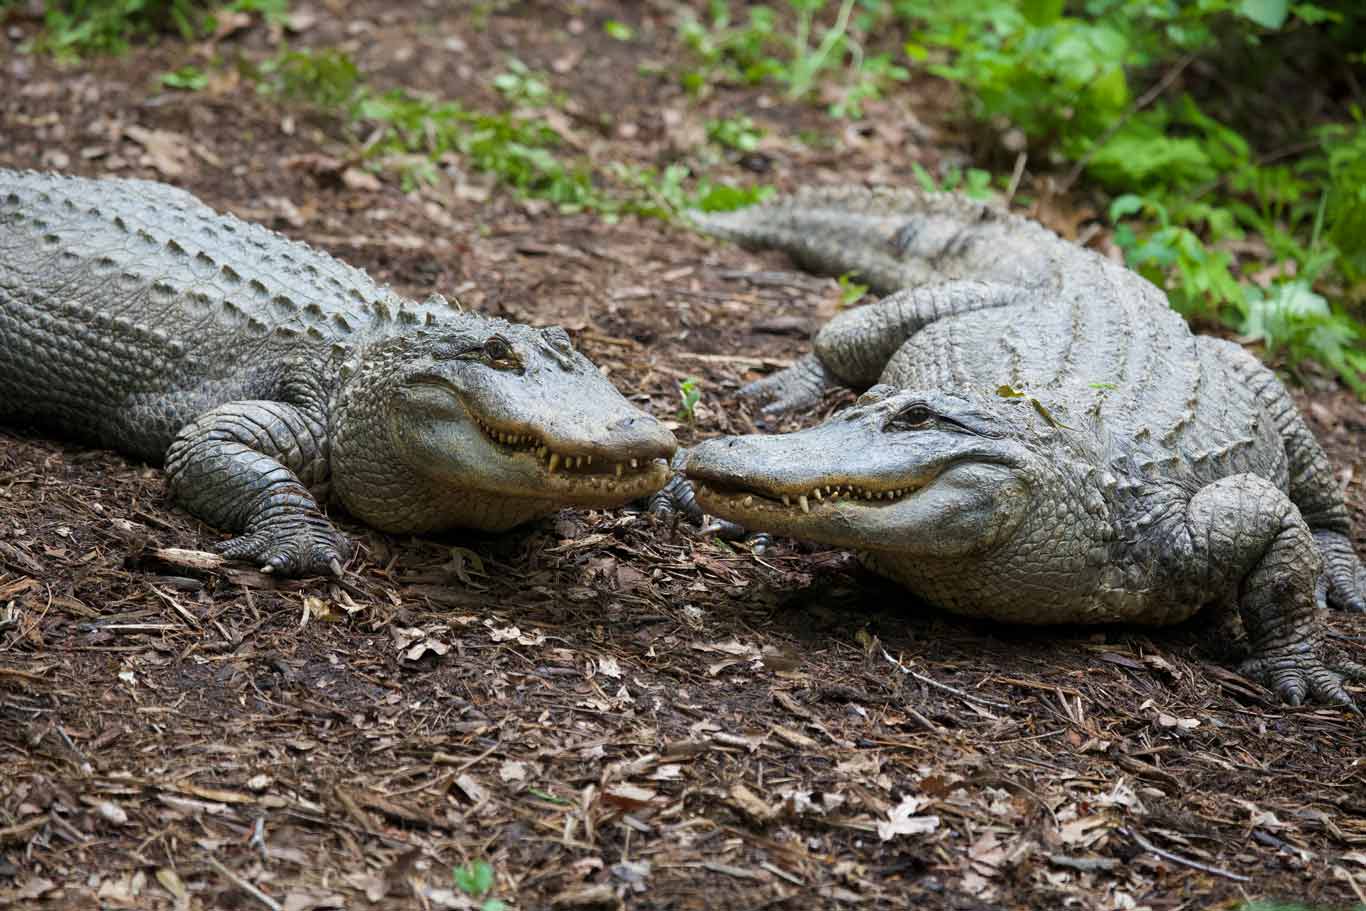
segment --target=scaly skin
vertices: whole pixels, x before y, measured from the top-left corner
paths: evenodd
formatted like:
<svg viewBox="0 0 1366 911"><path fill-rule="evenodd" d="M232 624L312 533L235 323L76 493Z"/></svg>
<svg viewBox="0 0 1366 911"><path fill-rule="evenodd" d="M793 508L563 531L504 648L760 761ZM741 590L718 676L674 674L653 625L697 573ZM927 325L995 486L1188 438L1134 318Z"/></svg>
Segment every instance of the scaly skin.
<svg viewBox="0 0 1366 911"><path fill-rule="evenodd" d="M778 246L824 272L855 272L885 291L905 282L914 286L833 319L816 337L814 354L745 390L776 413L808 407L833 385L874 386L854 407L809 430L784 435L719 438L693 449L684 468L705 511L747 526L860 550L870 567L953 612L1022 623L1096 622L1175 623L1206 606L1237 605L1252 649L1243 669L1295 704L1305 699L1351 704L1342 681L1363 669L1323 663L1316 609L1324 599L1343 609L1366 610L1366 574L1352 549L1346 508L1325 456L1275 376L1233 343L1193 336L1154 286L1115 263L1065 242L1030 222L954 197L854 189L817 191L728 215L698 217L705 229L752 244Z"/></svg>
<svg viewBox="0 0 1366 911"><path fill-rule="evenodd" d="M630 405L556 327L540 329L462 311L436 295L420 303L401 298L357 269L259 226L216 213L182 190L142 180L92 180L0 170L0 410L156 463L164 460L172 494L188 511L216 526L241 533L221 550L283 574L339 573L350 545L323 514L318 501L328 495L365 523L396 533L456 527L502 530L568 505L611 507L648 494L664 485L675 440L657 421Z"/></svg>

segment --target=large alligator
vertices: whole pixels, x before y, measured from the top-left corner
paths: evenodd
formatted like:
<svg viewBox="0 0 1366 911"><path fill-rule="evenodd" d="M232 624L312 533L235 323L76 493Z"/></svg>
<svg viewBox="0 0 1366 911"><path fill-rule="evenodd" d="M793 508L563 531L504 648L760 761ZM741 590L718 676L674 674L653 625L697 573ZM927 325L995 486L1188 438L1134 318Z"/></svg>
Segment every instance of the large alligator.
<svg viewBox="0 0 1366 911"><path fill-rule="evenodd" d="M780 248L821 273L854 273L889 298L838 315L816 335L813 355L743 390L774 414L809 407L835 386L871 387L854 406L803 432L712 439L692 450L685 470L705 511L742 525L859 550L868 566L954 613L1021 623L1176 623L1206 606L1238 605L1251 650L1243 669L1295 704L1304 699L1352 704L1342 679L1364 673L1355 665L1329 666L1318 654L1323 631L1315 610L1325 599L1343 609L1366 610L1366 574L1352 548L1349 517L1329 463L1277 377L1233 342L1192 335L1158 288L1115 262L1065 241L1033 222L960 197L848 189L812 191L736 213L697 216L704 230L753 245Z"/></svg>
<svg viewBox="0 0 1366 911"><path fill-rule="evenodd" d="M340 573L350 545L323 514L318 501L329 495L359 519L385 531L418 532L458 526L500 531L567 505L616 506L663 486L676 441L661 424L629 404L557 327L534 328L459 310L436 295L420 303L401 298L362 271L261 227L214 211L183 190L141 180L93 180L0 169L0 412L37 422L152 462L164 461L174 499L211 525L239 532L220 551L281 574Z"/></svg>

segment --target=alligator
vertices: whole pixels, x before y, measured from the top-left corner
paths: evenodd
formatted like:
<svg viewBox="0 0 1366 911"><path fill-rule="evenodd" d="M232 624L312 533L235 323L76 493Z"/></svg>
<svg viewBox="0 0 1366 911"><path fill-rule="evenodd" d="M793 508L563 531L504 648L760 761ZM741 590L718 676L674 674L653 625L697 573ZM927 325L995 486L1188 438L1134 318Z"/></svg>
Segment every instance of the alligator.
<svg viewBox="0 0 1366 911"><path fill-rule="evenodd" d="M1204 608L1236 609L1250 650L1240 669L1294 705L1310 700L1354 706L1343 680L1366 674L1360 665L1325 663L1319 606L1366 610L1366 573L1353 550L1349 516L1327 458L1276 376L1234 342L1192 334L1158 288L1116 262L1062 239L1035 222L963 197L892 189L816 189L734 213L693 216L704 230L754 246L781 248L807 267L828 274L855 273L886 298L836 315L815 337L813 354L741 391L772 415L810 409L835 387L867 388L854 405L812 428L786 434L731 436L705 441L690 452L684 469L705 512L745 526L857 550L867 566L938 606L962 615L1026 624L1121 622L1154 625L1178 623Z"/></svg>
<svg viewBox="0 0 1366 911"><path fill-rule="evenodd" d="M351 543L322 512L329 500L376 529L410 534L461 526L498 532L566 506L614 507L662 488L676 443L667 428L629 403L558 327L536 328L466 311L435 294L420 302L403 298L358 269L265 228L215 211L184 190L160 183L0 170L0 412L165 466L173 500L208 524L237 533L218 550L281 575L341 574Z"/></svg>

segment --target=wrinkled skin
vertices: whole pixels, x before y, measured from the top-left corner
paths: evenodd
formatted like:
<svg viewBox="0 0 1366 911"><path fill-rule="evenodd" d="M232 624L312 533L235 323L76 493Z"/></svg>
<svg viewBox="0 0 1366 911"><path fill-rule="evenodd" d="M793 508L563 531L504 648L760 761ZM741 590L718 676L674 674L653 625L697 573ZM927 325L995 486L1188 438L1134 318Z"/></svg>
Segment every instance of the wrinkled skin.
<svg viewBox="0 0 1366 911"><path fill-rule="evenodd" d="M821 188L737 212L695 216L703 229L747 244L783 248L808 267L831 274L852 272L889 297L839 314L817 334L811 355L741 391L769 416L810 409L834 388L878 385L854 408L799 434L710 440L691 452L684 469L702 509L741 525L859 549L868 565L950 611L1022 623L1095 622L1173 623L1203 608L1237 607L1250 643L1244 670L1288 700L1351 704L1343 679L1362 675L1362 668L1324 663L1319 605L1366 610L1366 573L1353 550L1350 521L1330 464L1275 376L1235 343L1192 335L1158 289L1124 267L1063 241L1032 222L959 197L859 188Z"/></svg>
<svg viewBox="0 0 1366 911"><path fill-rule="evenodd" d="M675 441L662 425L627 402L557 328L538 329L463 311L436 295L423 302L405 300L352 267L253 224L214 212L180 189L145 181L80 179L0 170L0 410L165 465L171 491L179 504L212 525L241 533L221 547L225 554L282 574L340 573L350 545L323 514L318 500L330 495L359 518L387 531L418 532L451 527L502 530L565 506L615 506L663 486Z"/></svg>

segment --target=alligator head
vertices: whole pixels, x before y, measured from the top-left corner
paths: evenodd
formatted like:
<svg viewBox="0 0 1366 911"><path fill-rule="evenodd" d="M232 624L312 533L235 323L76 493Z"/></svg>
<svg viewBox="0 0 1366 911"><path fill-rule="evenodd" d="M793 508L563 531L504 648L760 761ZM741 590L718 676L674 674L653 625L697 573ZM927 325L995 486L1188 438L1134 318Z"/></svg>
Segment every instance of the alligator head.
<svg viewBox="0 0 1366 911"><path fill-rule="evenodd" d="M462 321L387 339L361 350L352 361L332 413L332 483L338 497L353 514L370 524L389 531L421 531L457 526L500 531L563 506L616 506L658 490L668 478L667 460L677 446L672 434L655 419L631 405L591 362L575 350L565 330L555 327L541 329L468 314Z"/></svg>
<svg viewBox="0 0 1366 911"><path fill-rule="evenodd" d="M879 385L866 392L855 405L813 428L789 434L725 437L706 441L691 451L685 469L702 507L709 513L751 528L844 547L928 557L958 557L990 551L1011 538L1025 521L1055 454L1039 444L1037 424L1044 423L1044 438L1050 436L1049 413L1025 400L988 395L967 397L939 392L899 391Z"/></svg>

